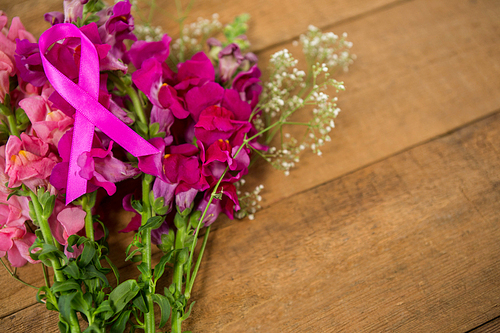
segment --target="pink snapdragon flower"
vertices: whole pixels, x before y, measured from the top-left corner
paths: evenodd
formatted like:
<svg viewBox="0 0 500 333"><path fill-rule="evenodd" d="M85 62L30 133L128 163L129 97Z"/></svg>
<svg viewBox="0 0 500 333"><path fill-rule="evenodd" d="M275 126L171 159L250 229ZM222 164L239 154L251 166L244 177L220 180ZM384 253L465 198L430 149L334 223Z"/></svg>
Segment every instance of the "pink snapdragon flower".
<svg viewBox="0 0 500 333"><path fill-rule="evenodd" d="M135 176L139 174L140 170L131 166L130 164L123 162L113 156L112 148L113 142L111 141L107 149L103 148L101 141L96 137L94 137L93 146L91 150L80 155L77 160L77 163L80 168L80 176L88 181L87 186L87 193L95 191L98 187L102 187L107 191L108 195L113 195L116 191L116 187L115 183ZM53 169L50 178L50 182L56 189L61 190L65 189L67 185L67 178L71 148L71 143L73 131L69 130L59 141L58 150L63 162L58 163Z"/></svg>
<svg viewBox="0 0 500 333"><path fill-rule="evenodd" d="M53 88L44 89L41 96L32 96L24 99L19 102L20 107L22 107L26 113L32 125L32 132L43 141L56 147L58 144L61 138L72 126L74 122L73 118L66 115L63 112L52 107L53 103L49 101L47 97L54 91Z"/></svg>
<svg viewBox="0 0 500 333"><path fill-rule="evenodd" d="M10 136L6 146L6 167L5 171L9 178L8 186L12 188L20 186L24 184L34 191L40 186L44 186L48 185L48 179L55 165L59 162L59 158L49 149L49 145L36 137L27 135L26 133L21 133L21 137Z"/></svg>
<svg viewBox="0 0 500 333"><path fill-rule="evenodd" d="M203 221L204 225L207 226L211 225L218 217L221 213L225 213L230 219L234 219L234 211L240 210L240 208L235 186L230 183L221 183L220 187L218 188L218 192L222 194L222 198L220 199L214 198L208 207L207 213ZM196 210L203 212L207 207L210 197L212 190L207 190L203 198L197 206Z"/></svg>
<svg viewBox="0 0 500 333"><path fill-rule="evenodd" d="M37 263L29 255L29 248L37 238L34 234L27 232L24 222L30 219L29 212L28 198L13 196L7 200L8 195L0 191L0 257L7 255L12 266L17 267L22 266L28 262Z"/></svg>
<svg viewBox="0 0 500 333"><path fill-rule="evenodd" d="M25 39L30 42L35 43L36 41L35 37L31 33L27 32L20 20L19 17L14 17L8 30L7 25L8 19L4 12L0 10L0 51L4 53L14 62L14 55L16 47L16 39L25 40Z"/></svg>
<svg viewBox="0 0 500 333"><path fill-rule="evenodd" d="M16 70L14 64L10 58L4 52L0 51L0 103L4 103L5 95L10 92L10 77L15 76Z"/></svg>

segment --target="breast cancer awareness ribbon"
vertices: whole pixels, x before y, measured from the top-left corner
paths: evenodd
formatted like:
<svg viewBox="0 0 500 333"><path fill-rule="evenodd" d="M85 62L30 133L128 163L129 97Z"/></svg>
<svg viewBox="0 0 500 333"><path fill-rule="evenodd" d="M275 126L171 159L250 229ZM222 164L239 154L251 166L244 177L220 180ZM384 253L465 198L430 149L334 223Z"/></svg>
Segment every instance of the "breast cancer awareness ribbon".
<svg viewBox="0 0 500 333"><path fill-rule="evenodd" d="M49 81L58 93L71 105L76 109L68 175L66 195L66 205L87 192L87 180L78 175L80 170L77 164L77 159L82 153L90 151L94 133L94 127L98 128L115 142L136 157L160 153L157 149L116 117L98 102L99 90L99 60L95 46L74 24L56 24L41 35L39 42L40 53L45 73ZM46 59L45 54L49 47L60 40L70 37L76 37L81 39L81 52L79 78L78 85L64 75Z"/></svg>

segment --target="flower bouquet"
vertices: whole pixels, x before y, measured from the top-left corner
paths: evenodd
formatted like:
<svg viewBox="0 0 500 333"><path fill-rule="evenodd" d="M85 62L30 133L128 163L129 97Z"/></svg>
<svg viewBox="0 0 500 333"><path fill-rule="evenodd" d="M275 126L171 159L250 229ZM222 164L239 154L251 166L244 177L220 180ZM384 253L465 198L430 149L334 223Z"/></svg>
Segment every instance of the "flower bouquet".
<svg viewBox="0 0 500 333"><path fill-rule="evenodd" d="M354 57L348 52L352 44L342 36L323 32L312 26L300 39L307 62L302 71L288 50L279 51L270 58L268 81L262 83L256 55L247 51L250 45L246 37L248 15L241 15L224 27L216 16L183 26L188 10L178 6L180 37L175 40L146 21L135 25L131 13L136 5L123 0L108 8L101 0L64 0L64 13L47 12L44 19L52 25L37 41L15 17L9 25L6 15L0 11L0 110L2 119L0 157L0 198L1 202L0 257L5 257L12 267L42 263L45 285L37 288L36 299L49 310L58 311L60 332L119 332L140 330L153 333L169 324L172 332L182 332L182 323L190 314L194 303L191 294L212 225L222 212L230 218L252 218L259 207L261 187L246 191L244 177L259 157L286 173L299 161L299 153L308 149L321 156L320 147L327 142L339 110L335 99L325 93L325 88L344 89L343 84L329 77L337 69L347 70ZM136 278L121 281L117 265L109 257L107 222L98 215L104 198L115 194L119 182L133 178L137 181L124 183L123 209L135 214L122 233L134 233L126 251L126 260L136 263ZM304 108L312 110L306 121L293 119L296 111ZM161 259L153 263L152 254L154 245L162 251ZM289 134L290 126L304 129L297 137ZM4 266L14 278L20 280L3 259Z"/></svg>

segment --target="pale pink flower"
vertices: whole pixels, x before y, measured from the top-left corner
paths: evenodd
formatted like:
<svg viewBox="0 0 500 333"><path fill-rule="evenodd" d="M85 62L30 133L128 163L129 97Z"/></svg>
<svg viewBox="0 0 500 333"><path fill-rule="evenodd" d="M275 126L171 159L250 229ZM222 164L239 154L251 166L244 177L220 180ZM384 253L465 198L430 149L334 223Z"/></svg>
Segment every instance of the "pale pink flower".
<svg viewBox="0 0 500 333"><path fill-rule="evenodd" d="M10 92L9 85L10 87L10 77L15 75L15 68L14 64L10 58L4 52L0 51L0 103L4 103L5 95Z"/></svg>
<svg viewBox="0 0 500 333"><path fill-rule="evenodd" d="M26 39L33 43L36 43L36 39L34 37L31 33L27 32L20 20L19 17L14 17L11 22L10 28L7 30L7 25L8 19L4 12L0 10L0 51L4 52L14 62L14 55L16 47L15 39L18 38L21 40Z"/></svg>
<svg viewBox="0 0 500 333"><path fill-rule="evenodd" d="M34 234L26 232L25 221L30 219L29 214L29 206L27 197L21 197L13 196L7 200L7 194L0 192L0 257L8 256L8 259L14 267L18 267L23 266L26 262L37 263L29 255L29 248L37 238Z"/></svg>
<svg viewBox="0 0 500 333"><path fill-rule="evenodd" d="M52 108L52 102L49 101L47 91L52 92L52 88L48 89L45 89L42 96L34 96L26 98L20 101L19 105L23 108L31 122L33 134L42 140L43 142L57 146L61 137L71 128L74 122L73 118L68 116L59 110Z"/></svg>
<svg viewBox="0 0 500 333"><path fill-rule="evenodd" d="M10 136L6 146L6 166L5 171L9 178L8 187L13 188L18 187L24 184L33 190L40 186L46 186L49 184L48 180L55 165L59 162L59 158L49 149L49 145L36 137L21 133L21 138L14 136Z"/></svg>

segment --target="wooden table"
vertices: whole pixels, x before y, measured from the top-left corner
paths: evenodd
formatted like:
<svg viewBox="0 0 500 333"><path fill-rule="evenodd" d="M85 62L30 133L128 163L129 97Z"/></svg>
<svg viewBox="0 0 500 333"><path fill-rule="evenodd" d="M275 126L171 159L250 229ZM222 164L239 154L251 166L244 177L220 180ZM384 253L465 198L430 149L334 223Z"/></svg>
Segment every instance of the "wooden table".
<svg viewBox="0 0 500 333"><path fill-rule="evenodd" d="M357 59L350 71L339 76L348 89L339 96L341 111L331 141L324 149L322 158L307 153L288 178L262 164L249 180L250 184L265 184L263 207L254 220L233 221L223 220L210 237L205 258L194 292L195 310L185 328L199 332L500 332L500 327L500 116L500 2L495 0L252 0L199 0L193 8L191 18L219 13L222 23L228 23L235 15L246 12L252 15L249 36L264 68L271 53L283 48L299 53L292 43L311 24L336 33L348 32ZM1 283L0 332L56 332L57 315L35 302L34 291L10 279L2 268ZM42 21L43 12L62 9L61 1L3 0L1 6L10 16L19 15L28 29L38 35L49 26ZM19 270L20 277L36 285L42 285L41 267L27 266ZM157 23L176 36L175 23L158 13ZM110 239L113 249L123 249L128 240L115 237ZM164 12L174 12L174 1L157 0ZM137 275L135 268L121 262L122 276ZM109 219L121 219L123 213L113 213Z"/></svg>

